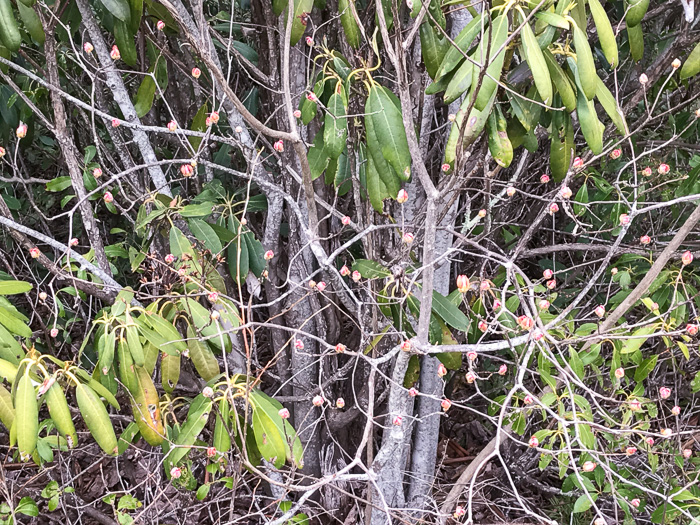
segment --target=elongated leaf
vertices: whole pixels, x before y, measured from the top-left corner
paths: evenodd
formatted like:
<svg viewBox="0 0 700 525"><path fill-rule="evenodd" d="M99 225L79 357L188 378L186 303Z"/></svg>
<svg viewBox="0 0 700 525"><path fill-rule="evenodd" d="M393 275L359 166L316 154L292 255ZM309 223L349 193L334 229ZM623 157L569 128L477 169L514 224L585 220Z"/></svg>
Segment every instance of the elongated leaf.
<svg viewBox="0 0 700 525"><path fill-rule="evenodd" d="M78 442L77 434L72 420L72 416L63 390L56 381L49 389L44 396L51 418L61 435L65 437L69 448L73 448Z"/></svg>
<svg viewBox="0 0 700 525"><path fill-rule="evenodd" d="M285 459L299 468L303 467L303 448L295 430L290 423L279 416L279 410L283 408L281 404L271 397L256 389L250 393L253 410L252 426L258 448L265 458L273 462L278 467L284 465Z"/></svg>
<svg viewBox="0 0 700 525"><path fill-rule="evenodd" d="M76 399L82 416L91 434L102 450L109 455L116 455L118 451L116 436L107 412L103 404L93 390L86 385L80 383L76 385Z"/></svg>
<svg viewBox="0 0 700 525"><path fill-rule="evenodd" d="M5 307L0 307L0 323L8 330L13 333L22 337L31 337L32 333L31 329L23 322L16 317Z"/></svg>
<svg viewBox="0 0 700 525"><path fill-rule="evenodd" d="M654 326L650 325L639 328L631 334L630 338L625 340L620 353L623 354L629 354L635 352L641 348L648 338L648 336L654 333L656 329Z"/></svg>
<svg viewBox="0 0 700 525"><path fill-rule="evenodd" d="M179 433L174 445L170 450L165 462L167 472L188 454L198 435L200 434L207 422L212 405L212 400L200 394L193 401L189 408L186 420Z"/></svg>
<svg viewBox="0 0 700 525"><path fill-rule="evenodd" d="M464 332L468 332L470 328L470 319L460 310L444 296L434 290L433 295L432 310L450 326L456 329Z"/></svg>
<svg viewBox="0 0 700 525"><path fill-rule="evenodd" d="M605 85L602 80L598 76L597 81L596 97L620 133L624 135L627 133L627 128L624 116L611 92Z"/></svg>
<svg viewBox="0 0 700 525"><path fill-rule="evenodd" d="M218 236L211 226L206 222L200 219L190 219L188 223L195 237L204 244L205 247L215 254L222 252L223 248Z"/></svg>
<svg viewBox="0 0 700 525"><path fill-rule="evenodd" d="M362 277L369 279L385 278L391 275L390 271L379 263L375 261L370 260L358 259L353 263L352 267L354 271L359 271Z"/></svg>
<svg viewBox="0 0 700 525"><path fill-rule="evenodd" d="M24 281L10 280L0 281L0 295L12 295L16 294L25 293L29 291L33 288L32 284Z"/></svg>
<svg viewBox="0 0 700 525"><path fill-rule="evenodd" d="M487 31L490 20L488 17L484 17L481 13L469 22L454 40L455 46L451 46L446 52L438 70L436 76L438 80L452 71L464 59L464 55L469 49L476 36L480 34L482 30Z"/></svg>
<svg viewBox="0 0 700 525"><path fill-rule="evenodd" d="M198 373L205 381L209 381L220 374L220 368L217 360L213 353L207 344L198 340L196 333L189 326L187 331L189 356Z"/></svg>
<svg viewBox="0 0 700 525"><path fill-rule="evenodd" d="M4 386L0 385L0 420L8 431L13 427L13 423L15 419L15 412L11 394Z"/></svg>
<svg viewBox="0 0 700 525"><path fill-rule="evenodd" d="M397 107L385 87L376 84L371 88L367 101L368 113L367 117L371 119L373 128L383 155L387 162L394 170L398 176L404 180L409 180L411 172L411 158L401 112Z"/></svg>
<svg viewBox="0 0 700 525"><path fill-rule="evenodd" d="M131 18L130 13L130 8L128 2L125 0L100 0L106 9L116 18L121 21L129 23Z"/></svg>
<svg viewBox="0 0 700 525"><path fill-rule="evenodd" d="M324 151L332 158L337 159L345 148L348 133L345 103L345 97L342 91L342 84L339 82L335 91L330 98L327 105L327 112L325 116L323 141L324 139Z"/></svg>
<svg viewBox="0 0 700 525"><path fill-rule="evenodd" d="M134 106L138 117L141 118L147 114L151 109L153 105L156 89L156 84L152 76L149 74L143 78L136 95ZM149 68L149 73L152 73L153 68Z"/></svg>
<svg viewBox="0 0 700 525"><path fill-rule="evenodd" d="M28 374L23 374L18 382L14 406L19 417L15 417L15 424L17 435L18 448L23 459L24 460L28 459L34 451L37 445L38 433L38 407L35 389Z"/></svg>

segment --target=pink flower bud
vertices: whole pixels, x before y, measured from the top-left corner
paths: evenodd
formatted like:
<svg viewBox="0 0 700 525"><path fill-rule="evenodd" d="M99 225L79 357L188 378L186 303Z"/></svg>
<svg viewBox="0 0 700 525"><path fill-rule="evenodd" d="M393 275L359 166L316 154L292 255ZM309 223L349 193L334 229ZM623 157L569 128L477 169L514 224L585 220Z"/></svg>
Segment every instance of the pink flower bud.
<svg viewBox="0 0 700 525"><path fill-rule="evenodd" d="M326 288L327 286L325 282L323 281L322 281L318 283L316 288L319 292L323 292Z"/></svg>
<svg viewBox="0 0 700 525"><path fill-rule="evenodd" d="M539 441L537 437L536 436L532 436L529 441L527 445L531 448L535 448L539 446Z"/></svg>
<svg viewBox="0 0 700 525"><path fill-rule="evenodd" d="M28 128L27 124L26 124L21 121L20 121L19 125L16 130L16 134L17 138L21 139L27 136Z"/></svg>
<svg viewBox="0 0 700 525"><path fill-rule="evenodd" d="M456 280L457 287L460 293L466 293L470 288L471 284L469 278L465 275L459 275Z"/></svg>
<svg viewBox="0 0 700 525"><path fill-rule="evenodd" d="M360 281L362 276L358 270L352 272L352 279L354 282L358 282Z"/></svg>
<svg viewBox="0 0 700 525"><path fill-rule="evenodd" d="M683 453L684 458L688 459L689 458L692 456L692 450L690 449L685 449L684 448Z"/></svg>
<svg viewBox="0 0 700 525"><path fill-rule="evenodd" d="M649 436L650 437L646 437L645 440L646 444L651 447L652 446L654 445L655 441L653 437Z"/></svg>
<svg viewBox="0 0 700 525"><path fill-rule="evenodd" d="M596 307L594 311L595 315L601 318L605 315L605 307L602 305L600 305Z"/></svg>
<svg viewBox="0 0 700 525"><path fill-rule="evenodd" d="M620 367L621 368L617 368L614 373L615 377L619 379L623 378L625 376L625 372L624 368Z"/></svg>
<svg viewBox="0 0 700 525"><path fill-rule="evenodd" d="M646 74L644 73L643 73L639 76L639 80L640 84L645 85L648 83L648 78Z"/></svg>
<svg viewBox="0 0 700 525"><path fill-rule="evenodd" d="M117 119L112 119L111 124L113 128L116 128L120 126L120 121Z"/></svg>
<svg viewBox="0 0 700 525"><path fill-rule="evenodd" d="M184 164L180 166L180 171L183 177L190 177L194 174L194 169L192 165L190 164Z"/></svg>
<svg viewBox="0 0 700 525"><path fill-rule="evenodd" d="M546 285L548 289L552 290L553 289L556 287L556 280L554 279L550 279L552 280L547 281Z"/></svg>
<svg viewBox="0 0 700 525"><path fill-rule="evenodd" d="M56 338L59 332L60 331L56 328L54 328L50 330L50 337L55 338Z"/></svg>
<svg viewBox="0 0 700 525"><path fill-rule="evenodd" d="M295 349L299 350L303 350L305 346L303 341L299 339L296 339L294 345Z"/></svg>
<svg viewBox="0 0 700 525"><path fill-rule="evenodd" d="M44 394L52 387L56 380L56 376L52 375L44 379L44 380L38 391L38 395L40 396Z"/></svg>
<svg viewBox="0 0 700 525"><path fill-rule="evenodd" d="M300 110L296 110L293 112L293 116L298 119L301 118L301 112Z"/></svg>
<svg viewBox="0 0 700 525"><path fill-rule="evenodd" d="M482 282L481 280L479 287L482 292L488 291L490 289L491 283L487 280L483 280Z"/></svg>
<svg viewBox="0 0 700 525"><path fill-rule="evenodd" d="M419 393L417 389L412 387L412 388L408 390L408 393L410 397L416 397L418 394Z"/></svg>
<svg viewBox="0 0 700 525"><path fill-rule="evenodd" d="M324 403L324 398L320 395L316 395L312 400L312 404L317 407L319 407L323 405Z"/></svg>
<svg viewBox="0 0 700 525"><path fill-rule="evenodd" d="M511 197L516 193L516 189L512 186L511 186L507 188L506 192L507 196Z"/></svg>
<svg viewBox="0 0 700 525"><path fill-rule="evenodd" d="M547 174L543 174L540 178L540 182L543 184L550 182L550 178Z"/></svg>
<svg viewBox="0 0 700 525"><path fill-rule="evenodd" d="M538 304L539 309L544 310L545 310L549 309L550 305L550 303L548 300L544 299L543 299L539 301Z"/></svg>
<svg viewBox="0 0 700 525"><path fill-rule="evenodd" d="M39 296L38 296L41 301L45 301L46 300L48 296L47 293L42 291L42 292L39 293Z"/></svg>
<svg viewBox="0 0 700 525"><path fill-rule="evenodd" d="M682 255L681 260L683 265L688 265L692 263L693 259L693 254L689 251L685 251Z"/></svg>
<svg viewBox="0 0 700 525"><path fill-rule="evenodd" d="M681 411L680 407L676 405L677 406L672 407L671 411L672 415L677 416L679 416Z"/></svg>
<svg viewBox="0 0 700 525"><path fill-rule="evenodd" d="M338 398L335 403L337 408L340 409L344 408L345 406L345 402L343 398Z"/></svg>
<svg viewBox="0 0 700 525"><path fill-rule="evenodd" d="M172 254L167 254L164 259L167 264L172 264L175 260L175 256Z"/></svg>
<svg viewBox="0 0 700 525"><path fill-rule="evenodd" d="M287 408L283 408L278 411L278 415L283 419L287 419L290 417L290 413L288 409Z"/></svg>
<svg viewBox="0 0 700 525"><path fill-rule="evenodd" d="M693 336L697 334L698 332L698 325L694 324L689 324L686 326L686 330L689 335Z"/></svg>
<svg viewBox="0 0 700 525"><path fill-rule="evenodd" d="M631 221L631 220L628 214L621 214L619 218L619 221L622 226L629 225Z"/></svg>
<svg viewBox="0 0 700 525"><path fill-rule="evenodd" d="M340 343L338 343L335 347L335 351L338 353L344 353L346 349L346 347L344 344Z"/></svg>
<svg viewBox="0 0 700 525"><path fill-rule="evenodd" d="M273 147L275 151L279 152L283 152L284 150L284 144L282 140L279 140L273 144Z"/></svg>
<svg viewBox="0 0 700 525"><path fill-rule="evenodd" d="M341 277L342 276L346 276L350 275L351 272L347 265L343 265L340 270Z"/></svg>
<svg viewBox="0 0 700 525"><path fill-rule="evenodd" d="M592 472L596 467L597 466L595 462L589 461L585 461L581 469L585 472Z"/></svg>
<svg viewBox="0 0 700 525"><path fill-rule="evenodd" d="M524 397L523 402L525 405L529 405L533 403L533 401L534 401L532 396L528 394Z"/></svg>
<svg viewBox="0 0 700 525"><path fill-rule="evenodd" d="M633 455L637 452L637 448L632 446L625 448L625 454L629 456Z"/></svg>
<svg viewBox="0 0 700 525"><path fill-rule="evenodd" d="M414 240L414 236L412 233L408 232L403 235L403 239L402 239L405 244L412 244Z"/></svg>
<svg viewBox="0 0 700 525"><path fill-rule="evenodd" d="M640 499L636 498L635 498L631 500L630 503L633 507L638 508L641 502L640 503Z"/></svg>
<svg viewBox="0 0 700 525"><path fill-rule="evenodd" d="M583 167L584 164L582 159L579 157L575 157L573 163L573 167L575 168L579 168Z"/></svg>
<svg viewBox="0 0 700 525"><path fill-rule="evenodd" d="M158 31L163 31L165 27L165 23L163 20L159 20L156 25Z"/></svg>
<svg viewBox="0 0 700 525"><path fill-rule="evenodd" d="M673 433L672 429L668 428L665 428L660 431L660 433L661 435L666 438L670 437Z"/></svg>
<svg viewBox="0 0 700 525"><path fill-rule="evenodd" d="M533 334L533 338L535 341L539 341L540 340L544 337L544 333L538 329L539 330L535 330Z"/></svg>
<svg viewBox="0 0 700 525"><path fill-rule="evenodd" d="M177 130L178 127L176 122L173 120L171 120L167 125L167 129L172 132L176 130Z"/></svg>
<svg viewBox="0 0 700 525"><path fill-rule="evenodd" d="M178 479L180 478L182 474L182 470L178 467L173 467L170 471L170 475L172 479Z"/></svg>
<svg viewBox="0 0 700 525"><path fill-rule="evenodd" d="M622 150L618 148L616 149L615 149L610 153L610 157L613 159L617 159L621 156L622 152Z"/></svg>
<svg viewBox="0 0 700 525"><path fill-rule="evenodd" d="M517 318L517 323L520 328L524 330L531 330L534 325L534 322L532 318L526 315L522 315Z"/></svg>
<svg viewBox="0 0 700 525"><path fill-rule="evenodd" d="M502 306L502 304L499 299L498 301L497 299L493 301L493 303L492 307L494 311L499 310Z"/></svg>
<svg viewBox="0 0 700 525"><path fill-rule="evenodd" d="M214 303L218 301L219 296L218 292L214 291L211 291L208 295L208 300L212 303Z"/></svg>
<svg viewBox="0 0 700 525"><path fill-rule="evenodd" d="M106 203L110 203L114 201L112 193L108 191L104 193L103 199Z"/></svg>
<svg viewBox="0 0 700 525"><path fill-rule="evenodd" d="M472 362L476 360L478 356L477 352L473 351L469 351L467 354L467 357L468 361Z"/></svg>
<svg viewBox="0 0 700 525"><path fill-rule="evenodd" d="M543 272L543 277L548 280L552 278L554 274L552 270L550 269L545 269Z"/></svg>
<svg viewBox="0 0 700 525"><path fill-rule="evenodd" d="M209 118L213 124L217 124L219 122L220 118L220 116L218 112L214 111L215 112L212 112Z"/></svg>
<svg viewBox="0 0 700 525"><path fill-rule="evenodd" d="M191 75L196 79L198 79L201 75L201 71L199 68L195 67L194 67L191 72Z"/></svg>
<svg viewBox="0 0 700 525"><path fill-rule="evenodd" d="M6 152L5 148L0 146L0 158L4 157L5 156Z"/></svg>
<svg viewBox="0 0 700 525"><path fill-rule="evenodd" d="M478 328L481 332L485 332L488 330L488 326L486 322L484 320L480 320L478 324Z"/></svg>
<svg viewBox="0 0 700 525"><path fill-rule="evenodd" d="M312 47L313 47L314 43L313 39L309 36L308 35L305 39L307 46Z"/></svg>
<svg viewBox="0 0 700 525"><path fill-rule="evenodd" d="M454 122L456 118L456 115L451 113L449 114L448 115L448 119L450 122Z"/></svg>
<svg viewBox="0 0 700 525"><path fill-rule="evenodd" d="M462 517L466 514L466 510L461 506L457 506L454 511L453 516L456 519Z"/></svg>
<svg viewBox="0 0 700 525"><path fill-rule="evenodd" d="M641 410L641 402L638 400L633 400L629 401L629 407L631 411L637 411Z"/></svg>
<svg viewBox="0 0 700 525"><path fill-rule="evenodd" d="M478 217L483 218L485 217L487 213L486 209L480 209L478 213Z"/></svg>
<svg viewBox="0 0 700 525"><path fill-rule="evenodd" d="M669 165L664 163L663 163L659 165L658 169L658 173L661 174L665 174L669 173L670 169Z"/></svg>
<svg viewBox="0 0 700 525"><path fill-rule="evenodd" d="M465 378L468 383L473 383L476 379L477 378L475 373L471 371L470 371L466 373Z"/></svg>
<svg viewBox="0 0 700 525"><path fill-rule="evenodd" d="M72 238L69 243L69 244L71 247L78 246L79 242L80 241L76 238Z"/></svg>
<svg viewBox="0 0 700 525"><path fill-rule="evenodd" d="M648 235L644 235L640 237L640 243L643 245L647 245L651 243L651 237Z"/></svg>
<svg viewBox="0 0 700 525"><path fill-rule="evenodd" d="M411 344L410 340L404 340L400 345L400 349L405 352L409 352L411 349Z"/></svg>
<svg viewBox="0 0 700 525"><path fill-rule="evenodd" d="M613 275L613 276L617 274L618 273L618 269L614 267L614 268L611 269L611 275Z"/></svg>
<svg viewBox="0 0 700 525"><path fill-rule="evenodd" d="M438 367L437 373L439 377L443 377L447 374L447 370L444 364L442 363L440 363Z"/></svg>
<svg viewBox="0 0 700 525"><path fill-rule="evenodd" d="M84 52L88 54L92 53L93 49L94 51L94 46L89 42L85 42L83 46Z"/></svg>
<svg viewBox="0 0 700 525"><path fill-rule="evenodd" d="M113 46L110 53L110 57L115 61L120 59L121 57L120 51L116 45L113 45Z"/></svg>
<svg viewBox="0 0 700 525"><path fill-rule="evenodd" d="M441 170L446 173L449 172L449 171L451 168L450 164L446 163L443 163L441 167Z"/></svg>
<svg viewBox="0 0 700 525"><path fill-rule="evenodd" d="M217 454L217 449L214 447L208 447L206 451L207 457L212 458L216 456Z"/></svg>
<svg viewBox="0 0 700 525"><path fill-rule="evenodd" d="M505 376L507 372L507 365L503 364L501 364L498 371L498 374L502 376Z"/></svg>
<svg viewBox="0 0 700 525"><path fill-rule="evenodd" d="M406 190L404 189L400 189L397 195L396 201L400 204L401 204L405 203L408 199L408 194Z"/></svg>
<svg viewBox="0 0 700 525"><path fill-rule="evenodd" d="M349 225L351 222L351 218L348 216L344 216L341 220L341 224L345 226Z"/></svg>
<svg viewBox="0 0 700 525"><path fill-rule="evenodd" d="M97 167L92 172L93 177L97 179L103 175L103 172L101 168Z"/></svg>
<svg viewBox="0 0 700 525"><path fill-rule="evenodd" d="M647 167L642 170L642 175L648 177L652 175L652 169L649 167Z"/></svg>
<svg viewBox="0 0 700 525"><path fill-rule="evenodd" d="M393 418L393 422L392 420L394 426L401 426L402 424L402 417L398 415L397 415Z"/></svg>
<svg viewBox="0 0 700 525"><path fill-rule="evenodd" d="M672 66L674 70L678 69L681 65L681 61L677 58L675 58L672 62Z"/></svg>
<svg viewBox="0 0 700 525"><path fill-rule="evenodd" d="M443 399L441 402L441 406L442 410L446 412L450 408L452 404L450 400L448 399Z"/></svg>
<svg viewBox="0 0 700 525"><path fill-rule="evenodd" d="M271 250L267 250L264 254L264 259L267 261L271 260L274 256L274 252Z"/></svg>
<svg viewBox="0 0 700 525"><path fill-rule="evenodd" d="M214 394L214 392L212 388L208 386L202 390L202 395L206 398L212 398Z"/></svg>
<svg viewBox="0 0 700 525"><path fill-rule="evenodd" d="M659 395L662 399L666 399L670 397L671 395L671 389L667 387L664 386L659 388Z"/></svg>
<svg viewBox="0 0 700 525"><path fill-rule="evenodd" d="M557 203L551 203L549 207L549 213L552 214L556 213L559 211L559 207Z"/></svg>

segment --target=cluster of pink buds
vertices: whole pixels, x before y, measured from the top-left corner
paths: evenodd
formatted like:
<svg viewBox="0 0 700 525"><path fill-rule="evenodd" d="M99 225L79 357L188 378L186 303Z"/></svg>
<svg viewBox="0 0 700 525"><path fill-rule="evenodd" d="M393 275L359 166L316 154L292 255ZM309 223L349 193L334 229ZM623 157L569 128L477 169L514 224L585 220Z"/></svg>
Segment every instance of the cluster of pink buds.
<svg viewBox="0 0 700 525"><path fill-rule="evenodd" d="M274 252L271 250L267 250L264 254L264 259L267 261L272 260L270 259L274 258Z"/></svg>
<svg viewBox="0 0 700 525"><path fill-rule="evenodd" d="M692 450L690 449L685 449L684 448L683 453L684 458L688 459L689 458L692 456Z"/></svg>
<svg viewBox="0 0 700 525"><path fill-rule="evenodd" d="M639 507L641 502L639 498L635 498L631 500L630 501L630 506L631 504L634 508L638 508Z"/></svg>
<svg viewBox="0 0 700 525"><path fill-rule="evenodd" d="M585 472L592 472L596 467L597 466L595 462L589 461L585 461L581 469Z"/></svg>
<svg viewBox="0 0 700 525"><path fill-rule="evenodd" d="M664 386L659 388L659 395L661 399L668 399L671 395L672 392L670 388Z"/></svg>
<svg viewBox="0 0 700 525"><path fill-rule="evenodd" d="M661 174L665 174L669 173L670 169L670 167L668 164L662 163L658 166L658 173Z"/></svg>
<svg viewBox="0 0 700 525"><path fill-rule="evenodd" d="M346 347L344 344L340 343L338 343L335 347L335 351L338 353L344 353L346 349Z"/></svg>
<svg viewBox="0 0 700 525"><path fill-rule="evenodd" d="M457 288L458 289L460 293L466 293L470 288L471 284L469 278L465 275L459 275L456 280Z"/></svg>
<svg viewBox="0 0 700 525"><path fill-rule="evenodd" d="M549 207L549 213L553 215L559 211L559 207L557 203L551 203Z"/></svg>
<svg viewBox="0 0 700 525"><path fill-rule="evenodd" d="M413 233L407 232L406 234L405 232L402 239L405 244L412 244L414 240L414 236Z"/></svg>
<svg viewBox="0 0 700 525"><path fill-rule="evenodd" d="M305 39L307 46L312 47L313 47L314 43L313 39L309 36L308 35Z"/></svg>
<svg viewBox="0 0 700 525"><path fill-rule="evenodd" d="M501 364L499 368L498 373L499 375L504 376L507 372L507 365L503 364Z"/></svg>
<svg viewBox="0 0 700 525"><path fill-rule="evenodd" d="M355 270L354 272L353 270L351 277L354 282L358 282L360 281L362 277L359 271Z"/></svg>
<svg viewBox="0 0 700 525"><path fill-rule="evenodd" d="M437 371L438 376L442 378L443 377L447 374L447 369L443 363L439 363Z"/></svg>
<svg viewBox="0 0 700 525"><path fill-rule="evenodd" d="M643 245L647 245L651 243L651 237L648 235L644 235L640 237L640 243Z"/></svg>
<svg viewBox="0 0 700 525"><path fill-rule="evenodd" d="M282 140L277 140L273 145L273 149L278 152L284 152L284 144Z"/></svg>
<svg viewBox="0 0 700 525"><path fill-rule="evenodd" d="M579 157L575 157L573 163L573 167L576 168L582 168L584 164L583 160Z"/></svg>
<svg viewBox="0 0 700 525"><path fill-rule="evenodd" d="M660 430L660 434L664 437L666 438L671 437L673 433L672 429L668 428L663 428L665 429Z"/></svg>
<svg viewBox="0 0 700 525"><path fill-rule="evenodd" d="M192 176L194 172L194 167L190 164L184 164L180 166L180 171L182 175L182 176L187 178Z"/></svg>
<svg viewBox="0 0 700 525"><path fill-rule="evenodd" d="M552 279L552 278L554 274L552 270L550 269L546 269L543 271L543 275L544 279Z"/></svg>
<svg viewBox="0 0 700 525"><path fill-rule="evenodd" d="M165 27L165 23L163 20L159 20L156 25L158 31L163 31Z"/></svg>
<svg viewBox="0 0 700 525"><path fill-rule="evenodd" d="M687 265L691 264L694 258L692 253L689 251L685 251L682 255L681 260L683 265Z"/></svg>
<svg viewBox="0 0 700 525"><path fill-rule="evenodd" d="M532 318L526 315L522 315L517 318L517 323L520 328L524 330L530 330L534 327L534 322Z"/></svg>
<svg viewBox="0 0 700 525"><path fill-rule="evenodd" d="M508 197L512 197L516 192L516 188L512 186L510 186L506 189L506 193Z"/></svg>
<svg viewBox="0 0 700 525"><path fill-rule="evenodd" d="M347 265L343 265L340 270L339 273L340 271L341 276L347 276L351 274L351 272Z"/></svg>
<svg viewBox="0 0 700 525"><path fill-rule="evenodd" d="M487 324L484 320L480 320L477 326L478 326L478 328L481 332L485 332L488 330L488 326Z"/></svg>
<svg viewBox="0 0 700 525"><path fill-rule="evenodd" d="M217 449L214 447L208 447L206 451L207 457L210 458L216 457L217 453Z"/></svg>
<svg viewBox="0 0 700 525"><path fill-rule="evenodd" d="M641 73L639 77L639 81L643 86L647 84L648 82L648 78L646 74L645 73Z"/></svg>

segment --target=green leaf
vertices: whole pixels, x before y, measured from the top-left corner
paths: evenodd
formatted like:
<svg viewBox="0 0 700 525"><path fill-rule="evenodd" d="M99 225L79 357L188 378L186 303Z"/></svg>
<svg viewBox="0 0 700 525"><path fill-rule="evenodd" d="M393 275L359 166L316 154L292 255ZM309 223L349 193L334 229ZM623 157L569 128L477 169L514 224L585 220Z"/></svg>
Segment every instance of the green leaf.
<svg viewBox="0 0 700 525"><path fill-rule="evenodd" d="M5 281L0 281L0 295L12 295L16 294L25 293L29 291L33 288L32 284L28 282L15 280L7 280Z"/></svg>
<svg viewBox="0 0 700 525"><path fill-rule="evenodd" d="M433 295L432 310L450 326L458 330L465 332L469 331L471 321L459 308L449 301L449 299L434 290Z"/></svg>
<svg viewBox="0 0 700 525"><path fill-rule="evenodd" d="M592 504L590 499L593 495L582 494L584 495L579 496L574 504L573 513L581 513L586 511L591 508Z"/></svg>
<svg viewBox="0 0 700 525"><path fill-rule="evenodd" d="M633 333L629 339L624 340L621 350L621 354L629 354L635 352L641 348L648 338L648 336L655 332L655 326L649 325L650 326L645 326L638 329Z"/></svg>
<svg viewBox="0 0 700 525"><path fill-rule="evenodd" d="M405 181L409 180L411 172L411 157L408 146L401 110L397 107L388 90L381 85L375 84L370 90L367 102L366 117L371 119L373 128L383 155L387 162L399 177Z"/></svg>
<svg viewBox="0 0 700 525"><path fill-rule="evenodd" d="M130 8L128 2L125 0L100 0L106 9L116 18L124 22L129 23L130 21Z"/></svg>
<svg viewBox="0 0 700 525"><path fill-rule="evenodd" d="M186 218L201 217L205 217L211 215L213 208L214 204L210 202L206 202L204 203L196 204L192 204L184 206L179 212L181 216Z"/></svg>
<svg viewBox="0 0 700 525"><path fill-rule="evenodd" d="M211 485L209 483L201 485L196 492L196 496L197 500L201 501L205 499L208 495L210 491Z"/></svg>
<svg viewBox="0 0 700 525"><path fill-rule="evenodd" d="M103 404L100 400L95 392L89 387L80 383L76 385L76 397L79 409L88 428L91 434L102 450L109 455L114 455L118 452L117 439L108 414Z"/></svg>
<svg viewBox="0 0 700 525"><path fill-rule="evenodd" d="M345 148L347 139L347 123L345 103L345 97L342 91L342 84L339 82L336 89L329 99L327 106L327 112L325 116L323 137L324 143L324 149L331 158L337 159Z"/></svg>
<svg viewBox="0 0 700 525"><path fill-rule="evenodd" d="M182 255L186 254L193 258L195 254L190 242L179 228L173 226L170 231L169 235L170 249L171 253L181 260Z"/></svg>
<svg viewBox="0 0 700 525"><path fill-rule="evenodd" d="M569 354L570 356L569 360L569 364L571 368L577 376L582 380L584 376L584 367L579 355L573 347L569 346Z"/></svg>
<svg viewBox="0 0 700 525"><path fill-rule="evenodd" d="M46 185L46 190L50 192L59 192L71 187L72 182L70 176L60 176L49 181Z"/></svg>
<svg viewBox="0 0 700 525"><path fill-rule="evenodd" d="M29 374L25 373L19 380L15 394L15 407L17 416L15 420L18 448L24 459L32 455L37 445L38 435L38 407L35 389Z"/></svg>
<svg viewBox="0 0 700 525"><path fill-rule="evenodd" d="M9 331L22 337L31 337L32 333L31 329L21 320L9 310L4 307L0 307L0 323Z"/></svg>
<svg viewBox="0 0 700 525"><path fill-rule="evenodd" d="M278 468L282 466L286 459L300 468L303 466L303 448L295 430L290 423L279 416L279 410L283 408L279 402L259 390L253 390L249 393L253 411L252 424L256 442L260 451L264 457L275 464ZM292 443L291 450L289 443Z"/></svg>
<svg viewBox="0 0 700 525"><path fill-rule="evenodd" d="M179 463L189 452L197 437L202 431L207 423L212 404L212 400L199 394L192 402L188 411L187 417L179 432L178 436L169 452L165 462L168 475L171 468Z"/></svg>
<svg viewBox="0 0 700 525"><path fill-rule="evenodd" d="M218 236L212 227L206 222L200 219L190 219L188 223L193 234L197 239L203 243L205 247L215 254L222 252L223 248Z"/></svg>
<svg viewBox="0 0 700 525"><path fill-rule="evenodd" d="M658 355L653 355L642 362L637 368L635 372L634 378L635 382L639 383L648 377L650 373L654 370L658 359Z"/></svg>
<svg viewBox="0 0 700 525"><path fill-rule="evenodd" d="M19 503L15 509L15 512L23 515L35 517L39 515L39 511L38 507L36 503L32 498L27 496L22 498Z"/></svg>
<svg viewBox="0 0 700 525"><path fill-rule="evenodd" d="M363 278L371 279L388 277L392 274L389 270L379 263L375 261L363 259L357 259L352 266L353 271L358 271Z"/></svg>
<svg viewBox="0 0 700 525"><path fill-rule="evenodd" d="M237 235L235 239L228 245L227 252L227 260L231 277L237 282L243 282L247 278L249 270L249 261L248 246L243 237L239 232L243 233L245 229L241 227L240 222L233 215L229 217L228 226L230 232Z"/></svg>
<svg viewBox="0 0 700 525"><path fill-rule="evenodd" d="M194 118L190 129L193 131L197 131L202 132L206 129L206 120L208 112L208 106L205 102L200 108ZM202 141L202 137L189 136L188 140L195 151L197 151Z"/></svg>
<svg viewBox="0 0 700 525"><path fill-rule="evenodd" d="M152 75L153 66L148 70L148 74L143 78L136 95L134 106L138 117L141 118L145 116L152 108L156 90L156 84Z"/></svg>

